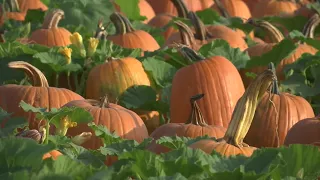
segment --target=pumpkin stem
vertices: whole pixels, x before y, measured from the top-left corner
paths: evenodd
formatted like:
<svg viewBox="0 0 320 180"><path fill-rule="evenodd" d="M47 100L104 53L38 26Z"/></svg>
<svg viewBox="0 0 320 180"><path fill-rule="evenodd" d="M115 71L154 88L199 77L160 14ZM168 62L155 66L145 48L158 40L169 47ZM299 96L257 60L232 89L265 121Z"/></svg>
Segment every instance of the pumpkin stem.
<svg viewBox="0 0 320 180"><path fill-rule="evenodd" d="M280 95L280 91L279 89L278 82L276 74L276 72L275 68L274 63L270 62L268 66L268 69L272 71L274 74L274 79L273 81L271 93L274 94Z"/></svg>
<svg viewBox="0 0 320 180"><path fill-rule="evenodd" d="M270 23L266 21L262 20L255 20L251 18L247 21L247 24L249 24L253 26L261 28L265 31L266 31L271 40L272 43L277 43L281 42L284 38L283 34L281 33L279 29L278 29Z"/></svg>
<svg viewBox="0 0 320 180"><path fill-rule="evenodd" d="M106 38L108 34L106 30L106 28L110 25L110 21L109 24L108 22L105 28L103 25L103 20L101 17L98 22L97 29L95 33L94 38L102 40L106 40Z"/></svg>
<svg viewBox="0 0 320 180"><path fill-rule="evenodd" d="M220 12L221 15L226 18L230 18L231 17L227 11L224 6L221 2L220 0L214 0L214 3L217 7Z"/></svg>
<svg viewBox="0 0 320 180"><path fill-rule="evenodd" d="M175 5L173 6L177 9L178 17L184 18L188 18L187 17L189 11L183 0L171 0L171 2Z"/></svg>
<svg viewBox="0 0 320 180"><path fill-rule="evenodd" d="M319 24L320 22L320 18L319 14L315 13L307 22L303 29L302 33L307 37L310 38L314 38L314 32L316 28Z"/></svg>
<svg viewBox="0 0 320 180"><path fill-rule="evenodd" d="M243 140L248 132L254 117L255 111L259 102L266 91L272 83L272 81L275 77L273 72L267 69L263 73L259 74L246 90L243 96L239 99L237 103L230 122L229 126L223 139L228 143L232 145L236 146L240 148L244 146Z"/></svg>
<svg viewBox="0 0 320 180"><path fill-rule="evenodd" d="M49 87L48 81L47 80L44 74L38 69L32 65L26 62L22 61L15 61L8 63L8 65L9 68L17 69L21 69L25 72L28 77L32 82L32 85L36 87Z"/></svg>
<svg viewBox="0 0 320 180"><path fill-rule="evenodd" d="M178 45L178 49L179 51L182 55L184 57L192 63L198 61L205 60L205 58L199 54L194 50L190 48L185 45L180 45L182 44Z"/></svg>
<svg viewBox="0 0 320 180"><path fill-rule="evenodd" d="M200 19L195 13L190 11L188 14L188 16L192 23L195 29L195 35L194 35L196 39L204 41L205 40L208 38L212 38L212 36L207 30L204 24Z"/></svg>
<svg viewBox="0 0 320 180"><path fill-rule="evenodd" d="M4 8L6 12L20 12L20 8L18 3L17 0L5 0L4 4Z"/></svg>
<svg viewBox="0 0 320 180"><path fill-rule="evenodd" d="M59 24L60 20L64 18L64 11L60 9L55 9L51 11L45 16L45 17L44 21L42 25L42 29L46 29L57 28L58 26L58 22Z"/></svg>
<svg viewBox="0 0 320 180"><path fill-rule="evenodd" d="M123 34L121 35L128 33L135 31L135 30L132 26L132 25L128 19L119 13L118 12L114 12L114 13L110 15L110 19L111 21L114 25L116 29L116 34L118 35Z"/></svg>
<svg viewBox="0 0 320 180"><path fill-rule="evenodd" d="M107 95L105 95L105 96L100 98L100 107L103 108L108 108L109 106L109 101Z"/></svg>
<svg viewBox="0 0 320 180"><path fill-rule="evenodd" d="M182 42L182 44L186 45L190 47L191 47L194 42L195 44L195 41L194 36L192 30L187 26L189 25L187 25L181 21L175 21L174 23L177 25L179 30Z"/></svg>
<svg viewBox="0 0 320 180"><path fill-rule="evenodd" d="M207 126L207 124L204 119L201 111L199 106L196 101L203 98L204 96L204 94L199 94L190 98L191 108L191 113L189 118L186 124L192 124L202 126Z"/></svg>

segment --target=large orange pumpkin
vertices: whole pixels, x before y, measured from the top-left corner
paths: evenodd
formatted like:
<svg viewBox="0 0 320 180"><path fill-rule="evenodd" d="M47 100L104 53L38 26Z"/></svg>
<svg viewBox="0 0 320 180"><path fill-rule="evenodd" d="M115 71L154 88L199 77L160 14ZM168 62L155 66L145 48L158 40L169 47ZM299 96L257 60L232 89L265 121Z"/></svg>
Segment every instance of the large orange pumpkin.
<svg viewBox="0 0 320 180"><path fill-rule="evenodd" d="M199 106L202 111L204 117L209 125L216 125L226 127L228 127L231 116L237 102L244 92L244 87L240 76L235 66L227 59L221 56L216 56L207 58L203 58L190 48L184 47L180 49L180 50L184 56L194 62L194 63L178 70L173 79L170 102L170 115L172 123L184 123L188 117L191 110L189 103L189 100L192 95L202 93L206 94L207 98L199 100Z"/></svg>
<svg viewBox="0 0 320 180"><path fill-rule="evenodd" d="M32 32L31 36L29 39L30 43L34 43L44 45L49 47L58 46L66 46L71 44L70 38L71 34L67 29L58 26L59 21L64 17L64 13L65 12L60 9L56 9L51 11L45 16L45 18L41 28Z"/></svg>
<svg viewBox="0 0 320 180"><path fill-rule="evenodd" d="M160 0L162 1L156 0L147 0L149 3L153 8L156 14L159 14L164 13L176 16L177 15L177 11L174 6L174 4L170 1L172 0ZM197 11L205 9L210 7L213 3L213 1L211 0L184 0L185 3L187 7L190 11Z"/></svg>
<svg viewBox="0 0 320 180"><path fill-rule="evenodd" d="M249 55L251 57L260 56L270 51L277 43L281 42L284 38L281 32L275 27L266 21L262 20L249 20L248 23L261 28L267 32L272 42L273 43L259 43L253 46L249 47L246 51ZM284 79L284 73L282 72L285 65L290 64L294 62L299 58L300 58L303 53L307 53L314 54L318 51L314 48L306 44L300 44L293 54L292 54L288 57L282 60L277 67L276 70L279 81L283 81ZM249 85L252 80L252 79L246 76L246 72L252 72L256 74L258 74L264 71L267 67L265 66L259 66L251 69L244 69L240 70L240 73L242 77L245 88Z"/></svg>
<svg viewBox="0 0 320 180"><path fill-rule="evenodd" d="M137 142L141 142L148 137L148 132L146 126L138 115L132 111L115 104L109 103L107 97L103 97L100 102L96 100L77 100L69 102L65 106L69 107L73 106L83 108L89 112L90 112L94 119L93 121L96 125L100 125L104 126L111 132L115 132L119 136L126 139L136 140ZM93 135L89 141L84 142L81 146L91 149L97 149L103 145L101 139L95 136L91 128L89 128L87 124L83 123L84 124L79 124L75 127L69 128L67 134L71 136L75 136L83 132L92 132Z"/></svg>
<svg viewBox="0 0 320 180"><path fill-rule="evenodd" d="M22 69L32 82L33 86L26 86L11 84L0 86L0 107L8 112L13 113L13 117L25 117L29 122L29 129L38 129L39 125L39 121L35 120L35 114L30 112L26 112L21 108L19 106L19 102L23 101L31 105L36 107L47 108L59 108L70 101L83 99L81 96L69 90L61 88L49 87L47 80L40 70L39 70L30 64L22 61L15 61L8 64L9 68ZM2 123L2 127L6 125L6 121Z"/></svg>
<svg viewBox="0 0 320 180"><path fill-rule="evenodd" d="M320 115L317 116L312 118L310 118L302 119L294 125L292 127L288 132L284 142L285 145L296 144L311 144L320 146L319 141L320 143Z"/></svg>
<svg viewBox="0 0 320 180"><path fill-rule="evenodd" d="M246 136L252 122L255 110L259 102L263 95L270 85L274 77L274 73L270 70L266 70L256 78L250 86L246 90L244 94L237 103L236 107L232 115L232 119L228 128L223 138L216 140L201 140L190 145L191 148L200 149L207 153L210 153L214 150L224 156L229 156L241 154L245 156L251 156L256 149L255 147L251 147L243 142L243 140ZM215 113L215 108L211 110Z"/></svg>
<svg viewBox="0 0 320 180"><path fill-rule="evenodd" d="M153 27L160 28L167 28L165 32L163 34L165 39L167 40L167 38L173 33L178 31L172 27L167 27L168 25L175 16L169 14L163 13L161 14L159 14L150 20L148 24L149 25ZM177 10L177 16L181 18L187 18L188 11L189 11L185 4L183 0L171 0L171 1L174 5L174 6Z"/></svg>
<svg viewBox="0 0 320 180"><path fill-rule="evenodd" d="M125 48L134 49L138 48L142 50L143 51L154 51L160 48L159 44L157 42L150 34L145 31L141 30L135 30L128 19L119 13L115 12L115 13L111 14L110 19L114 25L116 29L116 34L108 36L107 35L107 39L112 41L113 43L123 47Z"/></svg>
<svg viewBox="0 0 320 180"><path fill-rule="evenodd" d="M118 99L124 91L131 87L135 85L145 85L150 86L150 81L146 73L143 68L142 64L139 60L129 57L125 57L127 58L117 59L109 58L106 62L100 65L94 67L89 73L86 85L86 98L93 99L98 99L103 96L108 95L108 98L111 103L116 103Z"/></svg>
<svg viewBox="0 0 320 180"><path fill-rule="evenodd" d="M303 98L299 96L295 96L288 93L281 93L278 87L277 80L274 78L273 87L269 93L266 92L263 96L255 112L254 118L248 133L244 141L249 144L258 148L263 147L278 147L283 145L287 133L292 126L301 120L305 118L309 118L314 117L314 113L312 108L310 104ZM274 67L272 62L268 67L275 72Z"/></svg>
<svg viewBox="0 0 320 180"><path fill-rule="evenodd" d="M19 4L21 11L22 12L27 12L29 10L36 10L47 11L48 9L48 8L44 3L43 4L41 0L17 0L17 1Z"/></svg>
<svg viewBox="0 0 320 180"><path fill-rule="evenodd" d="M155 13L153 9L149 3L145 0L139 0L138 6L140 11L140 14L141 16L145 16L147 19L142 22L144 23L148 23L151 19L155 17ZM117 12L121 12L120 6L115 3L113 3Z"/></svg>
<svg viewBox="0 0 320 180"><path fill-rule="evenodd" d="M171 123L165 124L156 129L150 136L154 139L152 143L147 149L157 154L164 153L170 151L170 149L156 143L156 140L164 136L172 136L187 137L194 138L207 135L210 137L221 138L226 133L226 128L220 126L208 125L205 120L202 114L199 106L196 101L202 98L205 94L200 94L190 98L190 101L192 109L189 113L189 117L186 123Z"/></svg>
<svg viewBox="0 0 320 180"><path fill-rule="evenodd" d="M192 23L194 27L194 38L203 42L210 42L213 40L218 39L222 39L226 41L230 44L231 47L236 48L241 48L239 49L244 50L248 47L243 37L243 32L237 32L226 26L222 25L211 25L205 26L204 24L197 15L193 12L189 12L188 16ZM180 33L178 32L173 34L167 39L166 44L180 43L181 41Z"/></svg>
<svg viewBox="0 0 320 180"><path fill-rule="evenodd" d="M0 4L1 8L0 9L0 25L3 25L6 20L9 19L22 22L23 21L25 20L26 12L21 11L19 5L16 0L6 0L2 3L4 4ZM5 12L1 12L4 10L5 10Z"/></svg>

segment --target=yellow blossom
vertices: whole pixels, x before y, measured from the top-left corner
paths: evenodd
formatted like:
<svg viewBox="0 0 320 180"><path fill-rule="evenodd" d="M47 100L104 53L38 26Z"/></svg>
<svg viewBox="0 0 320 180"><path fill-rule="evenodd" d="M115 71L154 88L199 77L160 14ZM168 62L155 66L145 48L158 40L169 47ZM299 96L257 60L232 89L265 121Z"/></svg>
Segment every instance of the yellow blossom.
<svg viewBox="0 0 320 180"><path fill-rule="evenodd" d="M83 40L82 36L77 32L74 32L70 37L70 39L71 43L77 47L80 51L80 55L83 57L87 56L86 55L85 46L84 48Z"/></svg>
<svg viewBox="0 0 320 180"><path fill-rule="evenodd" d="M60 48L59 52L66 57L67 61L67 64L70 64L71 63L71 59L72 49L71 48L63 47L64 48Z"/></svg>
<svg viewBox="0 0 320 180"><path fill-rule="evenodd" d="M76 127L77 125L77 123L75 122L70 121L67 115L66 117L62 118L64 119L61 119L60 123L60 127L56 130L58 130L58 134L63 135L63 136L66 135L68 128Z"/></svg>
<svg viewBox="0 0 320 180"><path fill-rule="evenodd" d="M92 54L94 54L99 43L99 39L91 37L89 40L88 52L88 56L90 57L94 55Z"/></svg>

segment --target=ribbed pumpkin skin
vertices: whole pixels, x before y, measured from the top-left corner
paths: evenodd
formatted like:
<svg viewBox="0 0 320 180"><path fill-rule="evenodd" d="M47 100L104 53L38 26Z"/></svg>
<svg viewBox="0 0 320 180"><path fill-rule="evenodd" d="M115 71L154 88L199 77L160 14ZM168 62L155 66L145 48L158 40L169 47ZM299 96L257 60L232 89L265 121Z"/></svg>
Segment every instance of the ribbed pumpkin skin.
<svg viewBox="0 0 320 180"><path fill-rule="evenodd" d="M278 147L283 145L287 133L291 127L302 119L314 117L314 113L312 108L308 102L304 98L286 93L281 93L280 95L274 94L265 93L263 97L256 110L254 118L248 133L244 141L249 144L258 148L263 147Z"/></svg>
<svg viewBox="0 0 320 180"><path fill-rule="evenodd" d="M284 69L285 65L290 64L294 62L299 58L300 58L302 54L307 53L314 54L318 51L316 49L308 45L304 44L300 44L298 48L296 50L291 56L287 58L282 60L280 64L277 66L276 71L279 82L280 81L284 80L283 67ZM270 51L276 44L270 43L259 43L258 45L252 46L246 50L246 51L250 57L260 56ZM258 74L264 71L267 67L263 67L259 66L261 67L254 67L253 69L247 70L240 70L240 73L244 83L245 87L247 87L253 79L246 76L245 73L248 72L252 72L256 74Z"/></svg>
<svg viewBox="0 0 320 180"><path fill-rule="evenodd" d="M309 118L301 120L292 127L288 132L284 142L285 145L296 144L311 144L318 145L319 147L320 137L320 119L319 121L320 116L313 118Z"/></svg>
<svg viewBox="0 0 320 180"><path fill-rule="evenodd" d="M111 41L115 44L125 48L134 49L139 48L143 50L141 51L154 51L160 48L160 47L156 40L148 33L142 30L135 30L135 31L124 34L114 35L108 36L107 39Z"/></svg>
<svg viewBox="0 0 320 180"><path fill-rule="evenodd" d="M247 5L244 1L240 0L220 0L221 3L225 9L231 17L240 17L245 19L249 19L251 17L251 13ZM221 13L220 12L216 4L214 4L210 7L212 8L219 13Z"/></svg>
<svg viewBox="0 0 320 180"><path fill-rule="evenodd" d="M30 41L35 43L50 47L59 46L67 46L71 44L70 38L71 34L68 30L64 28L58 27L59 28L43 29L39 29L35 31L31 34Z"/></svg>
<svg viewBox="0 0 320 180"><path fill-rule="evenodd" d="M150 135L154 140L147 149L157 154L169 152L171 150L170 149L164 146L157 144L155 141L164 136L174 136L185 137L196 138L196 137L208 135L209 137L222 138L226 132L226 128L225 128L221 126L201 126L192 124L178 123L169 123L163 125L159 127Z"/></svg>
<svg viewBox="0 0 320 180"><path fill-rule="evenodd" d="M103 96L107 95L110 102L113 103L117 101L117 99L125 90L134 85L145 85L150 86L150 81L142 66L141 62L134 58L127 57L119 60L112 60L107 63L102 64L95 67L91 70L88 76L86 87L86 97L89 99L98 99Z"/></svg>
<svg viewBox="0 0 320 180"><path fill-rule="evenodd" d="M47 11L48 9L48 7L44 4L40 1L42 0L17 0L20 8L21 12L27 12L29 10L36 10Z"/></svg>
<svg viewBox="0 0 320 180"><path fill-rule="evenodd" d="M200 61L186 67L181 68L175 75L173 80L172 87L170 105L171 123L184 123L190 114L191 108L189 101L190 97L196 94L206 94L206 98L198 101L199 106L202 111L203 116L209 125L214 125L228 127L229 122L233 111L238 100L244 94L244 87L240 76L236 68L230 61L223 57L219 56L216 56Z"/></svg>
<svg viewBox="0 0 320 180"><path fill-rule="evenodd" d="M258 18L266 16L279 16L284 15L288 16L289 15L293 15L295 10L296 11L299 7L299 5L295 3L290 1L278 0L259 0L261 1L257 2L253 9L253 10L251 13L253 18Z"/></svg>
<svg viewBox="0 0 320 180"><path fill-rule="evenodd" d="M47 87L19 86L21 85L4 85L0 87L0 107L4 109L4 110L8 112L13 113L13 117L26 117L29 122L29 129L37 129L39 121L35 120L35 114L30 112L26 113L23 109L19 107L19 104L22 100L27 103L31 105L36 107L47 108L60 108L65 104L73 100L80 100L84 98L69 90L63 88ZM2 127L5 125L6 121L2 123Z"/></svg>
<svg viewBox="0 0 320 180"><path fill-rule="evenodd" d="M213 140L202 140L188 146L194 149L200 149L209 154L211 154L213 150L214 150L220 154L227 157L241 154L242 155L249 157L250 157L257 148L253 147L245 147L239 148L230 144L226 143L224 140L220 142L217 142Z"/></svg>
<svg viewBox="0 0 320 180"><path fill-rule="evenodd" d="M147 0L149 3L153 8L156 14L159 14L164 13L176 16L177 14L177 13L176 9L171 1L172 0ZM185 3L187 7L190 11L197 11L205 9L210 7L213 3L213 1L211 0L184 0Z"/></svg>
<svg viewBox="0 0 320 180"><path fill-rule="evenodd" d="M146 126L138 115L132 111L115 104L109 103L109 107L102 108L98 106L93 106L85 100L80 100L76 101L72 101L65 105L69 107L72 106L83 108L89 112L94 118L93 122L97 125L102 125L106 127L111 132L115 132L119 136L125 139L135 140L138 142L142 142L144 138L148 138L148 132ZM75 127L68 129L67 135L75 136L83 132L92 132L93 135L90 140L85 142L81 146L91 149L97 149L103 145L101 139L95 136L93 130L87 126L87 122L82 124L79 124Z"/></svg>

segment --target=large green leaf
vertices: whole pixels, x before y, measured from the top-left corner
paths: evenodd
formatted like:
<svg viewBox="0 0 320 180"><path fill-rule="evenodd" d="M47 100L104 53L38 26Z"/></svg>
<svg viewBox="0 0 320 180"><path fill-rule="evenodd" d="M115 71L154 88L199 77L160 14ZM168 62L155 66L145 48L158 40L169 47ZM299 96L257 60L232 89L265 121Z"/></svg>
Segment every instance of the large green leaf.
<svg viewBox="0 0 320 180"><path fill-rule="evenodd" d="M120 6L121 12L123 12L129 19L136 20L143 20L148 19L144 16L142 16L140 15L139 0L129 0L131 1L125 0L114 0L115 3Z"/></svg>

